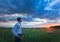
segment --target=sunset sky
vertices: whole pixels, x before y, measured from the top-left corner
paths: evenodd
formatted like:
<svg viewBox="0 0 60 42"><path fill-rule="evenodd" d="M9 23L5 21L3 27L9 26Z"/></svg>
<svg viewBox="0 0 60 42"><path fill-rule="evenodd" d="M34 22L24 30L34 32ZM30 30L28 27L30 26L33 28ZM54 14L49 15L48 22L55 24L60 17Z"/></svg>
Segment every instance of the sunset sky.
<svg viewBox="0 0 60 42"><path fill-rule="evenodd" d="M22 26L24 27L28 27L26 28L30 27L28 28L33 27L40 27L44 26L42 27L47 26L56 25L60 25L60 0L0 0L0 27L12 27L17 21L16 22L17 17L22 17L23 23L22 21Z"/></svg>

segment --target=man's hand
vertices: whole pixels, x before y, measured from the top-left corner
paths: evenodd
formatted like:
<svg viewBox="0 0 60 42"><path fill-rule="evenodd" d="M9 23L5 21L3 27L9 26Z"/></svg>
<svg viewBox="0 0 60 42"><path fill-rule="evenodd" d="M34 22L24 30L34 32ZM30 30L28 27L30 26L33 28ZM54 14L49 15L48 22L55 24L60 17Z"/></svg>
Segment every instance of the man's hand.
<svg viewBox="0 0 60 42"><path fill-rule="evenodd" d="M21 38L19 37L21 36L17 35L18 38Z"/></svg>
<svg viewBox="0 0 60 42"><path fill-rule="evenodd" d="M21 35L17 35L18 38L22 39L24 37Z"/></svg>

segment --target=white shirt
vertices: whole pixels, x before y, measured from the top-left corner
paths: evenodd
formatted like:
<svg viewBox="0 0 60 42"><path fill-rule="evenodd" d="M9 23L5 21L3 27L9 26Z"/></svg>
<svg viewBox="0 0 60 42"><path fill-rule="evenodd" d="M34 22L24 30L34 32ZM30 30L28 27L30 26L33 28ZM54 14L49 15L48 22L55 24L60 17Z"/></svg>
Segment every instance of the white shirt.
<svg viewBox="0 0 60 42"><path fill-rule="evenodd" d="M17 36L17 34L22 34L22 27L21 23L17 22L19 23L16 23L12 29L12 32L14 36Z"/></svg>

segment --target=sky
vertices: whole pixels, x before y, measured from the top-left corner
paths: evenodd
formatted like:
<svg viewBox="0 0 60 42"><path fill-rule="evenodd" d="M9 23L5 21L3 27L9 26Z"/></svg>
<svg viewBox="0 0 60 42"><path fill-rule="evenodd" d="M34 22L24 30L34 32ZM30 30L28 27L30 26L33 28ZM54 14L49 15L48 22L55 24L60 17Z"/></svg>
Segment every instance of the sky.
<svg viewBox="0 0 60 42"><path fill-rule="evenodd" d="M22 22L22 26L24 27L28 27L26 28L30 27L28 28L35 27L41 27L46 26L50 25L48 26L53 25L60 25L60 0L0 0L0 27L13 27L14 25L17 21L16 22L17 17L21 17L23 21Z"/></svg>

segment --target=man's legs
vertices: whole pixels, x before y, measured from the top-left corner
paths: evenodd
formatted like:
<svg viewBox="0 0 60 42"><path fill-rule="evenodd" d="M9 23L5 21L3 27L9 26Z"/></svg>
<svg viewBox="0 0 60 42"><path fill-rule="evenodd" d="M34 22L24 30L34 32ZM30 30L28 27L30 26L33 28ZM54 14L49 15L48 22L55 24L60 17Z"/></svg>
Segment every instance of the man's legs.
<svg viewBox="0 0 60 42"><path fill-rule="evenodd" d="M17 37L15 37L15 42L21 42L21 39Z"/></svg>

